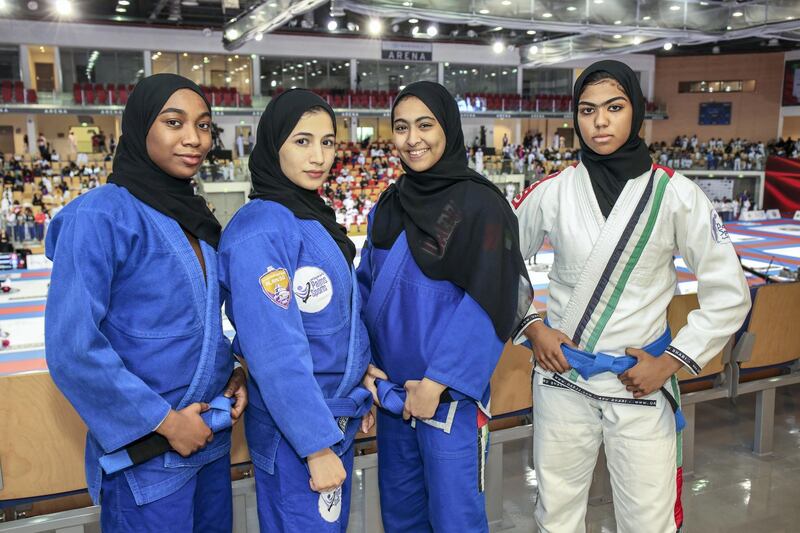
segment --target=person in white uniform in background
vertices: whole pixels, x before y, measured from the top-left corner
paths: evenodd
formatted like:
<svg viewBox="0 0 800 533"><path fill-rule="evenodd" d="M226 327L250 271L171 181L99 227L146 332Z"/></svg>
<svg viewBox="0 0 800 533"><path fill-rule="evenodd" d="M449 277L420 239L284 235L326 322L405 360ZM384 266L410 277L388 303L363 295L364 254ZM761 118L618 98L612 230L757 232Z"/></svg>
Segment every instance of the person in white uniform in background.
<svg viewBox="0 0 800 533"><path fill-rule="evenodd" d="M547 236L556 254L550 277L547 324L532 309L520 329L532 344L536 361L534 381L534 460L539 486L535 517L540 532L583 532L589 490L600 444L604 444L612 485L618 533L673 533L682 527L680 451L681 417L676 373L681 367L696 375L719 351L743 322L750 306L748 287L726 229L703 191L683 175L652 163L645 142L638 136L644 117L644 99L634 71L618 61L602 61L589 66L576 81L574 120L582 151L581 163L533 184L513 201L520 225L520 244L523 258L534 256ZM672 252L676 249L697 277L700 308L689 313L687 325L670 335L665 312L675 293L677 279Z"/></svg>

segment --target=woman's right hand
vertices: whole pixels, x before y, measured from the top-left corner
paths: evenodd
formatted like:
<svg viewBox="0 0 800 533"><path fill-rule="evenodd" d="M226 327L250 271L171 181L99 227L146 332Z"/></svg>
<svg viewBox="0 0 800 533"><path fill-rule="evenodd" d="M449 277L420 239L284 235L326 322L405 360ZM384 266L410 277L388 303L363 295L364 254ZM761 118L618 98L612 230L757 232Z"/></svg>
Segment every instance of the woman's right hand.
<svg viewBox="0 0 800 533"><path fill-rule="evenodd" d="M213 433L200 415L209 410L209 404L196 402L180 410L171 410L156 432L167 438L171 447L183 457L187 457L203 448L213 440Z"/></svg>
<svg viewBox="0 0 800 533"><path fill-rule="evenodd" d="M567 335L560 331L546 326L543 321L536 321L530 325L525 329L524 333L531 343L536 363L545 370L560 373L568 371L571 368L565 357L561 348L562 343L575 348L575 345Z"/></svg>
<svg viewBox="0 0 800 533"><path fill-rule="evenodd" d="M326 448L308 456L307 461L310 473L310 486L312 491L319 492L329 492L341 486L346 479L347 475L341 459L330 448Z"/></svg>
<svg viewBox="0 0 800 533"><path fill-rule="evenodd" d="M377 386L375 384L376 379L388 380L388 376L383 371L370 363L362 381L363 386L371 393L375 404L379 407L381 407L378 396Z"/></svg>

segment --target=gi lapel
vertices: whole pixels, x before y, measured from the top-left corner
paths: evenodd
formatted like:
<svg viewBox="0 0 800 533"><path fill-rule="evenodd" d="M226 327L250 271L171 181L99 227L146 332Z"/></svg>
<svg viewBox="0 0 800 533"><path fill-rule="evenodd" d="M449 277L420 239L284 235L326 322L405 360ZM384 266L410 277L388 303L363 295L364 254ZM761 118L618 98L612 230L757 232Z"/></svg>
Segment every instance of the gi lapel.
<svg viewBox="0 0 800 533"><path fill-rule="evenodd" d="M164 243L172 249L175 255L184 267L192 288L193 298L198 314L203 320L203 338L201 351L193 377L187 390L177 407L178 411L192 403L203 400L212 374L217 345L217 335L221 330L221 308L219 297L216 251L204 241L199 240L206 267L206 275L205 279L196 255L179 224L174 220L153 209L146 205L142 204L147 215L164 236Z"/></svg>
<svg viewBox="0 0 800 533"><path fill-rule="evenodd" d="M658 214L669 177L665 173L653 168L648 174L629 181L604 226L568 302L560 327L582 350L593 351L623 292L630 276L649 240ZM591 191L591 184L587 181L586 185Z"/></svg>

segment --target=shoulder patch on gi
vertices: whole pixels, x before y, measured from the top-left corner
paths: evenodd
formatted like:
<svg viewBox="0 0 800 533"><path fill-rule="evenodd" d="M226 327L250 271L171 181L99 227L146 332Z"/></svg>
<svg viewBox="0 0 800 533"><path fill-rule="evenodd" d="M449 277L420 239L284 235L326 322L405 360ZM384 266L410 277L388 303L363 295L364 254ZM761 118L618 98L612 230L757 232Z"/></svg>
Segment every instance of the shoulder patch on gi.
<svg viewBox="0 0 800 533"><path fill-rule="evenodd" d="M293 290L298 306L302 312L311 313L316 313L321 311L327 307L332 299L333 291L332 281L328 275L320 268L312 266L305 266L296 270L293 285Z"/></svg>
<svg viewBox="0 0 800 533"><path fill-rule="evenodd" d="M340 486L334 490L329 492L321 492L318 501L318 510L320 515L326 522L333 523L338 521L340 517L342 504L342 488Z"/></svg>
<svg viewBox="0 0 800 533"><path fill-rule="evenodd" d="M731 241L728 232L716 210L712 209L711 212L711 218L710 222L712 237L716 243L730 243Z"/></svg>
<svg viewBox="0 0 800 533"><path fill-rule="evenodd" d="M288 309L291 298L291 292L289 289L291 283L291 279L286 269L270 266L264 274L259 279L260 285L265 295L276 305L284 309Z"/></svg>

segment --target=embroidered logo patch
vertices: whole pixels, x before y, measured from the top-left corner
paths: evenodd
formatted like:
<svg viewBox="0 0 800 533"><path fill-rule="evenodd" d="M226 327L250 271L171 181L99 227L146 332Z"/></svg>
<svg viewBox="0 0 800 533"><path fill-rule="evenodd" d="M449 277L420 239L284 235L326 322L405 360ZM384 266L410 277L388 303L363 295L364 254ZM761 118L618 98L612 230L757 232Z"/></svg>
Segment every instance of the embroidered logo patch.
<svg viewBox="0 0 800 533"><path fill-rule="evenodd" d="M318 508L320 516L327 522L332 523L337 522L341 514L342 498L342 488L339 487L332 491L320 493L318 501Z"/></svg>
<svg viewBox="0 0 800 533"><path fill-rule="evenodd" d="M332 283L330 278L324 271L317 267L309 266L300 268L296 271L293 285L293 291L299 307L302 312L311 313L316 313L321 311L327 307L332 299L333 291Z"/></svg>
<svg viewBox="0 0 800 533"><path fill-rule="evenodd" d="M291 293L289 289L291 281L290 277L286 269L282 268L277 269L270 266L264 274L259 279L260 285L265 295L275 304L284 309L288 309L291 297Z"/></svg>
<svg viewBox="0 0 800 533"><path fill-rule="evenodd" d="M716 243L727 243L731 242L728 232L724 225L724 224L716 211L712 209L711 214L711 219L710 223L711 227L712 237Z"/></svg>

